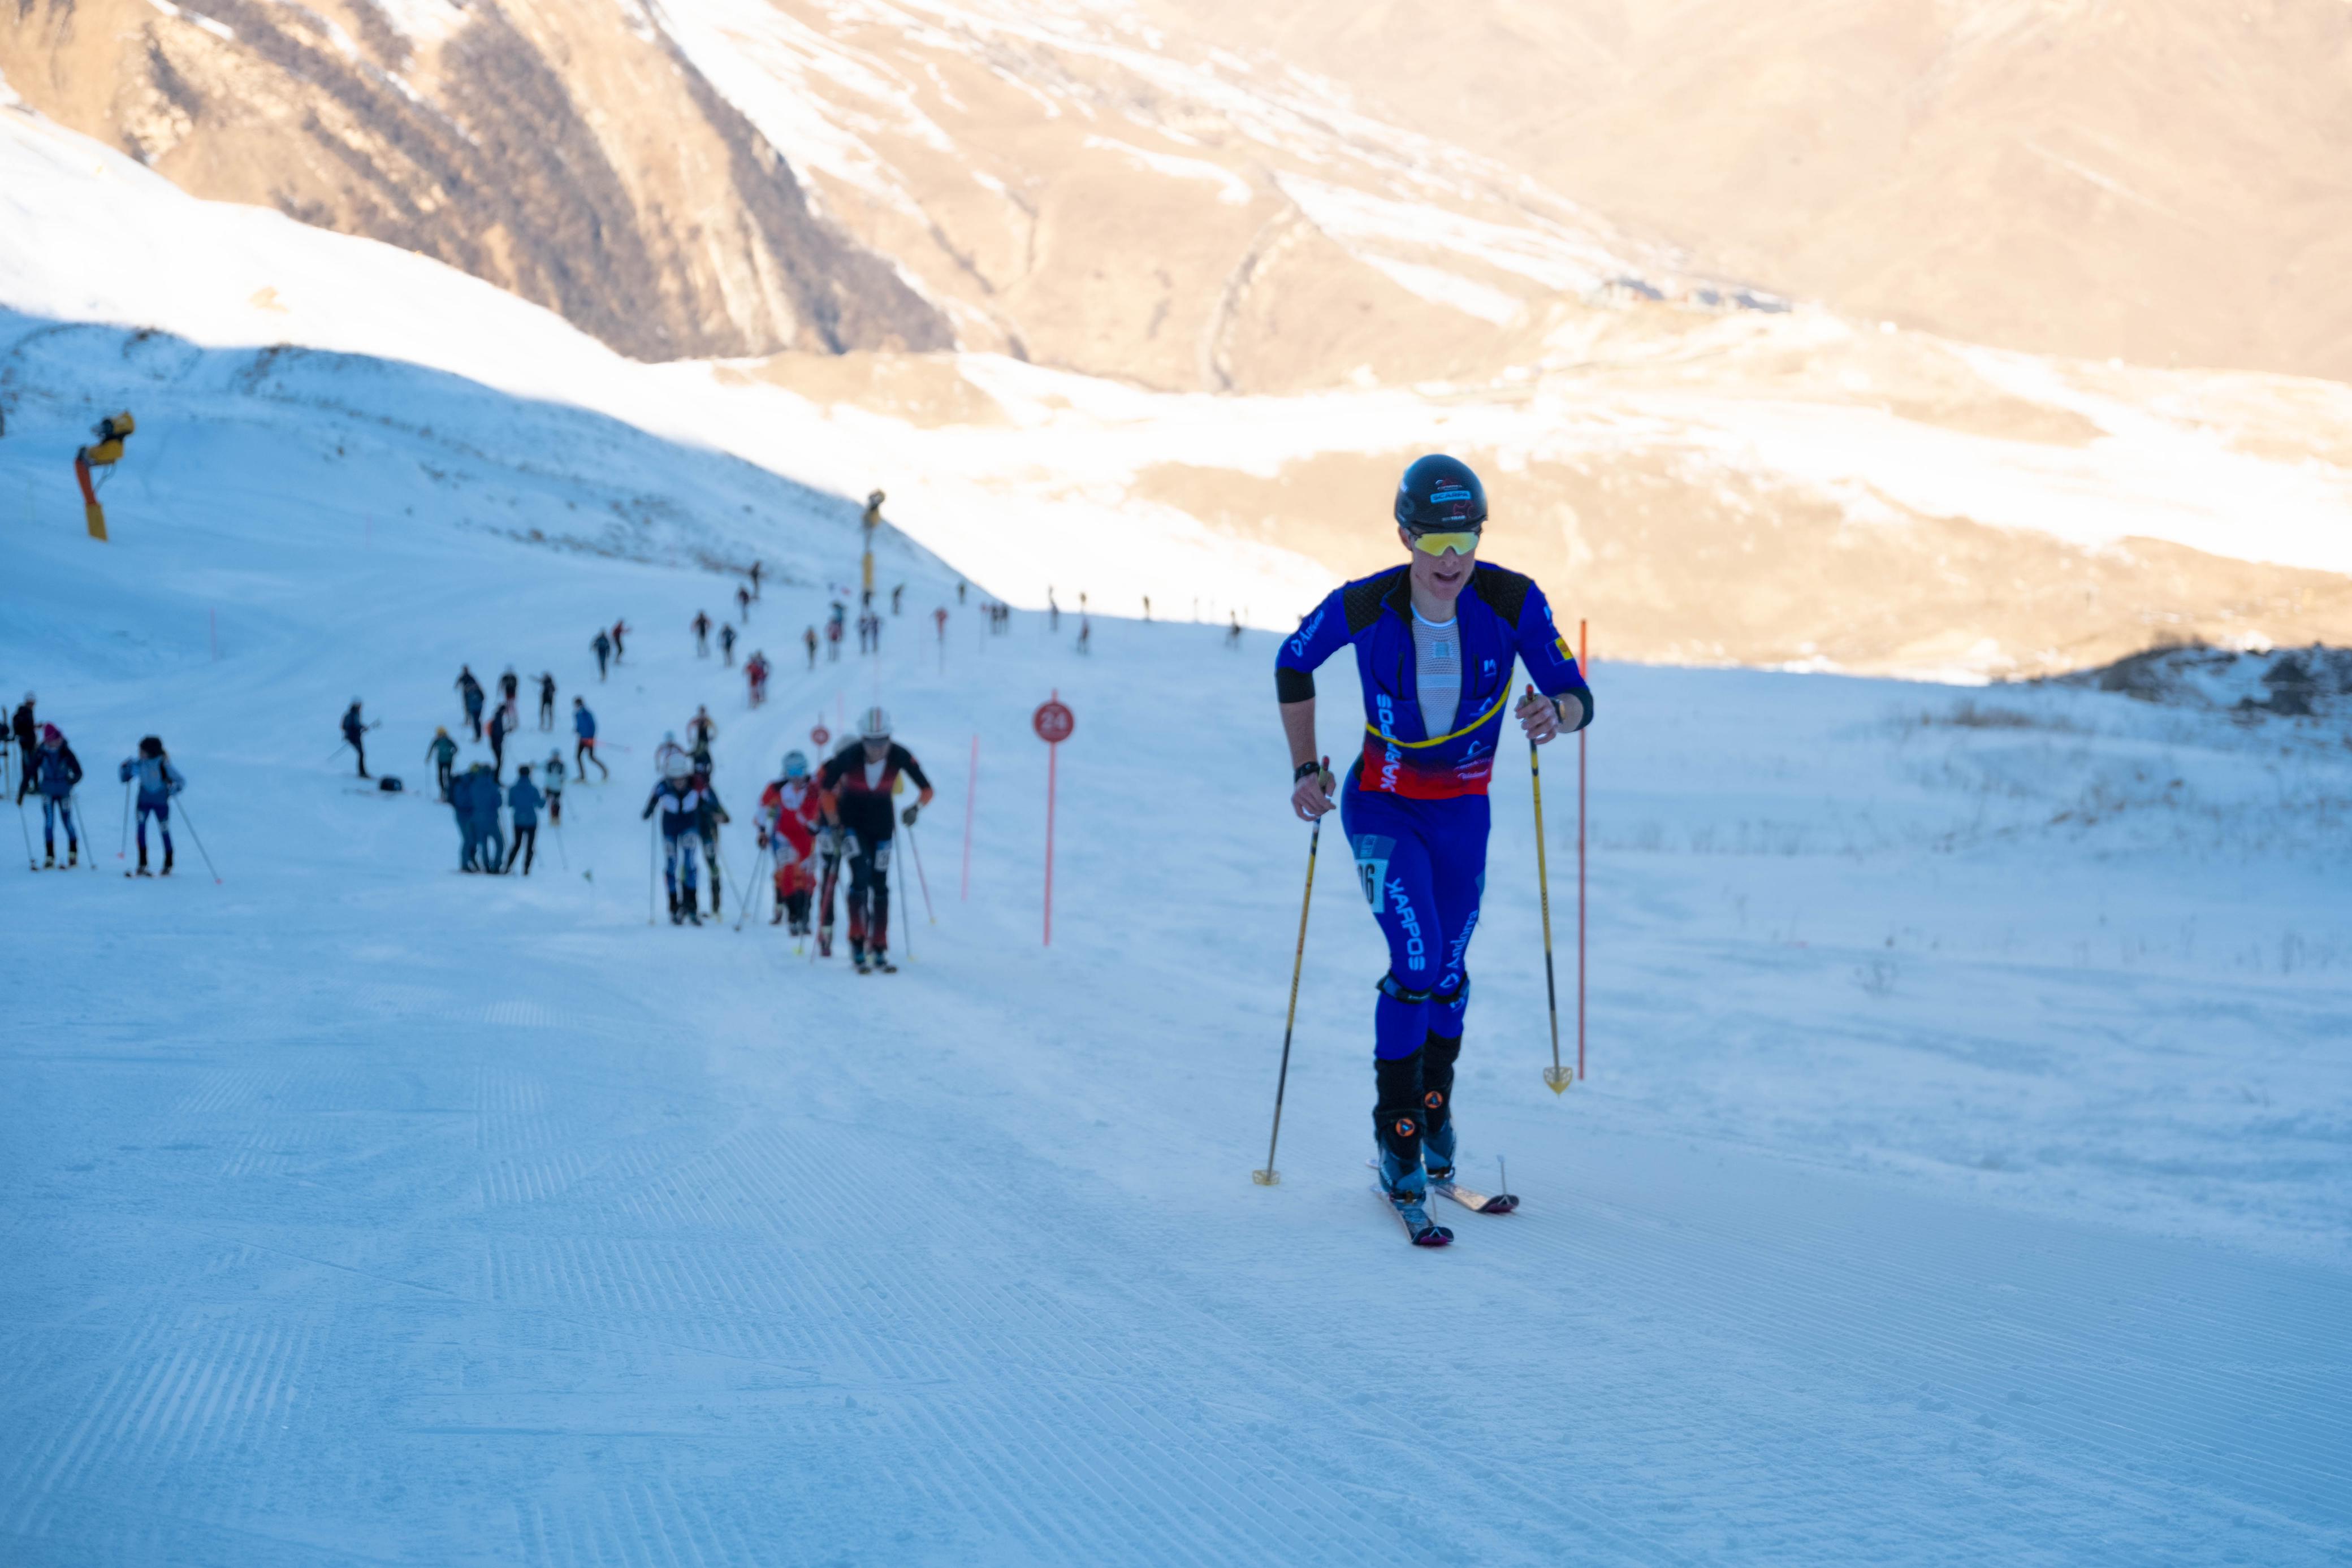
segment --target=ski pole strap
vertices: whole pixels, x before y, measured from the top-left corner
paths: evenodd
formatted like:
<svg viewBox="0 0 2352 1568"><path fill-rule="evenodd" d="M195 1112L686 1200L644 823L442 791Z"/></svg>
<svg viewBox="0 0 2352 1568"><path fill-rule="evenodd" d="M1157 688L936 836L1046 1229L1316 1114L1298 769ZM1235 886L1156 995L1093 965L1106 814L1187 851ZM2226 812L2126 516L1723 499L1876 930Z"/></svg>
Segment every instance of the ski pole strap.
<svg viewBox="0 0 2352 1568"><path fill-rule="evenodd" d="M1469 734L1493 719L1509 701L1510 695L1507 685L1490 707L1470 723L1448 734L1416 742L1408 742L1393 738L1368 721L1365 727L1368 733L1388 744L1402 749L1419 749L1438 746Z"/></svg>

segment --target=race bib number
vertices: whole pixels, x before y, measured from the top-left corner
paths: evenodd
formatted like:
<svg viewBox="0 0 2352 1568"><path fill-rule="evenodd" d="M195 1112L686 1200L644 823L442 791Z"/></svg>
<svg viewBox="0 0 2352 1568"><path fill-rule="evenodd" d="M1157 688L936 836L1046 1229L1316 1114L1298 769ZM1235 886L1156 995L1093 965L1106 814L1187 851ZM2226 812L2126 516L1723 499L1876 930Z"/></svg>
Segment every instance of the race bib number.
<svg viewBox="0 0 2352 1568"><path fill-rule="evenodd" d="M1369 904L1375 914L1383 913L1386 875L1395 841L1386 836L1366 834L1356 836L1351 841L1360 880Z"/></svg>

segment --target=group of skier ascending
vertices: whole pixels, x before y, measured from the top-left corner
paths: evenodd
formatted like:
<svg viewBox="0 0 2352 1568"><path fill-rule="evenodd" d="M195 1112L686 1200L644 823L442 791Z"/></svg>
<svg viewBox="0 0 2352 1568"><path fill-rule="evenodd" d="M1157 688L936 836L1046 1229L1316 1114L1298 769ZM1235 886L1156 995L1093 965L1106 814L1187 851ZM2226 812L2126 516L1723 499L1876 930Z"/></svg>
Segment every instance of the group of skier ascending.
<svg viewBox="0 0 2352 1568"><path fill-rule="evenodd" d="M758 848L773 864L774 909L770 920L797 938L814 939L816 957L832 956L836 894L844 892L851 956L858 974L897 972L889 953L890 872L898 826L912 826L934 795L929 781L911 752L893 738L888 715L877 706L863 715L858 737L813 772L807 756L795 748L782 758L779 776L763 788L756 818ZM670 736L656 754L657 780L642 814L656 823L671 923L702 924L699 881L709 875L710 915L719 914L722 894L718 830L731 820L711 783L714 723L699 709L682 745ZM919 798L900 810L895 803L902 778L917 786Z"/></svg>

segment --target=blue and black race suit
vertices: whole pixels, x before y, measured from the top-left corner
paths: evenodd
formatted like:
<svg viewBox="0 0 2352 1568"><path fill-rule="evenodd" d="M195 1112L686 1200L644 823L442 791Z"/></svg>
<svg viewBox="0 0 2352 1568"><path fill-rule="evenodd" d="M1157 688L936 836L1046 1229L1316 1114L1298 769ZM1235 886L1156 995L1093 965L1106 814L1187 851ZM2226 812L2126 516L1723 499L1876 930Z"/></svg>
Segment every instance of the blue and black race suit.
<svg viewBox="0 0 2352 1568"><path fill-rule="evenodd" d="M1407 568L1402 566L1345 585L1329 595L1282 644L1276 662L1277 695L1287 704L1314 696L1313 671L1346 645L1355 649L1366 708L1366 739L1342 782L1341 816L1368 898L1390 946L1390 967L1375 1010L1376 1055L1400 1059L1422 1048L1428 1035L1458 1040L1467 999L1466 950L1477 922L1490 818L1486 790L1510 709L1515 664L1524 663L1538 689L1559 702L1567 730L1591 723L1592 696L1539 589L1524 575L1482 562L1455 601L1464 684L1453 729L1432 737L1424 728L1417 691Z"/></svg>

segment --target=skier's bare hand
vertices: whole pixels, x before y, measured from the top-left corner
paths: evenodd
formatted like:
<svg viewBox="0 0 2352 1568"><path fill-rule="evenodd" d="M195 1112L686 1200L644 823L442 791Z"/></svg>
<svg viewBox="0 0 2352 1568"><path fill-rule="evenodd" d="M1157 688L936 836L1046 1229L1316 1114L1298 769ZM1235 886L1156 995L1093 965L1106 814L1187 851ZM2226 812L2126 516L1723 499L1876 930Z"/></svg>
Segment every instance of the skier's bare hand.
<svg viewBox="0 0 2352 1568"><path fill-rule="evenodd" d="M1555 701L1530 689L1515 709L1515 714L1532 743L1541 745L1556 737L1560 731L1560 714Z"/></svg>
<svg viewBox="0 0 2352 1568"><path fill-rule="evenodd" d="M1331 798L1331 791L1336 786L1336 778L1326 769L1320 768L1297 779L1291 800L1295 814L1302 821L1312 821L1334 810L1336 803Z"/></svg>

